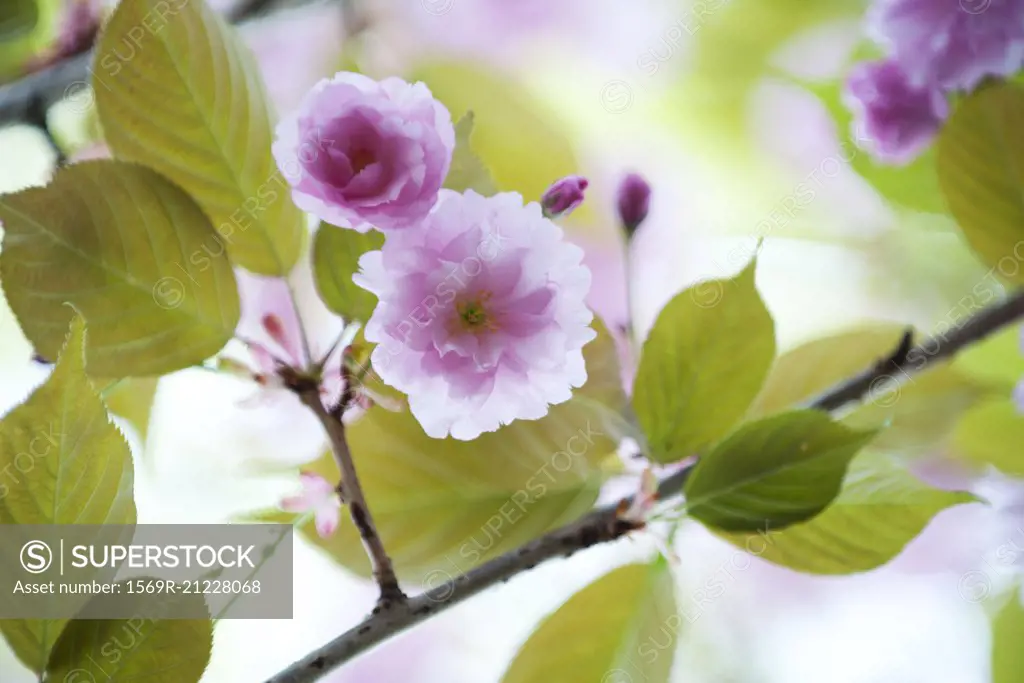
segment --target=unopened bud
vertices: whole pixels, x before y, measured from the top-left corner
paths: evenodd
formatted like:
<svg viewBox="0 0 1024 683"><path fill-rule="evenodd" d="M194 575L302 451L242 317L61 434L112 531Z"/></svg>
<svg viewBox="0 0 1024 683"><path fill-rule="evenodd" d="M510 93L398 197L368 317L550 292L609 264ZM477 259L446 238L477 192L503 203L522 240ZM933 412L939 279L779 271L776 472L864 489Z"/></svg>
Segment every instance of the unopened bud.
<svg viewBox="0 0 1024 683"><path fill-rule="evenodd" d="M588 185L588 180L581 176L572 175L564 177L551 185L541 198L541 204L545 217L552 218L568 215L584 201L584 192Z"/></svg>
<svg viewBox="0 0 1024 683"><path fill-rule="evenodd" d="M617 207L620 221L629 236L632 236L641 223L646 219L649 209L651 190L650 185L639 175L635 173L630 173L623 180L619 186L617 198Z"/></svg>

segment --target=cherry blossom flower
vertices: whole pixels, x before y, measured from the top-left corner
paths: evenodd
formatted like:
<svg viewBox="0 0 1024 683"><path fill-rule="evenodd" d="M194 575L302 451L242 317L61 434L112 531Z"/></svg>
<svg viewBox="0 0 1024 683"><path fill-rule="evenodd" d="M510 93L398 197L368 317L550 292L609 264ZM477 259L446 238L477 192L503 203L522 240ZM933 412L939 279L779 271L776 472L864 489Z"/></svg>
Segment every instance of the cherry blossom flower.
<svg viewBox="0 0 1024 683"><path fill-rule="evenodd" d="M343 72L321 81L305 96L298 110L278 123L272 150L283 176L291 186L293 200L302 209L331 224L364 232L374 227L385 231L418 225L430 211L449 170L455 142L453 126L449 112L422 83L411 84L394 77L378 82L360 74Z"/></svg>
<svg viewBox="0 0 1024 683"><path fill-rule="evenodd" d="M337 528L340 517L341 500L334 486L324 478L316 474L303 471L300 475L302 490L298 495L288 497L281 501L280 506L284 511L298 513L313 512L316 531L321 538L326 538L332 535Z"/></svg>
<svg viewBox="0 0 1024 683"><path fill-rule="evenodd" d="M985 76L1005 77L1013 74L1024 65L1024 4L1017 0L877 0L868 15L868 32L887 48L906 74L909 89L921 90L935 85L944 91L973 90Z"/></svg>
<svg viewBox="0 0 1024 683"><path fill-rule="evenodd" d="M883 61L859 65L849 77L845 96L855 115L856 138L881 161L898 165L908 163L930 144L948 113L947 97L951 92L972 91L987 77L1009 77L1024 67L1024 4L1016 0L877 0L868 13L868 33L885 48L889 56Z"/></svg>
<svg viewBox="0 0 1024 683"><path fill-rule="evenodd" d="M898 165L909 163L931 144L948 112L946 96L933 86L915 87L895 60L859 64L847 79L844 99L854 114L854 135L878 160Z"/></svg>
<svg viewBox="0 0 1024 683"><path fill-rule="evenodd" d="M539 203L524 205L519 194L505 193L485 198L470 190L463 194L443 189L436 208L417 230L390 233L382 250L363 254L355 282L378 296L379 302L365 329L366 340L379 343L371 357L373 368L386 383L407 394L411 411L429 436L469 440L517 419L536 419L546 415L549 405L569 400L572 388L582 386L587 376L581 348L597 335L589 326L593 315L584 302L591 283L590 271L581 263L583 251L563 239L563 231L543 216Z"/></svg>

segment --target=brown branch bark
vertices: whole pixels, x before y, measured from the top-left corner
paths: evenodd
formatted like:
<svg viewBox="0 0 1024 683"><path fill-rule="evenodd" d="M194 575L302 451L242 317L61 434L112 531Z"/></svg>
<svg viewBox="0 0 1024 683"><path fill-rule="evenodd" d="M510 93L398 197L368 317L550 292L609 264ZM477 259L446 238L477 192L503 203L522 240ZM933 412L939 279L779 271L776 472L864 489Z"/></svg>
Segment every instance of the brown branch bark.
<svg viewBox="0 0 1024 683"><path fill-rule="evenodd" d="M404 602L407 598L401 589L390 558L379 536L361 486L347 441L344 424L340 414L333 414L323 406L318 387L314 386L297 391L300 401L314 412L329 436L333 453L341 474L341 481L338 486L338 491L352 518L370 558L374 576L380 590L378 609L383 613Z"/></svg>

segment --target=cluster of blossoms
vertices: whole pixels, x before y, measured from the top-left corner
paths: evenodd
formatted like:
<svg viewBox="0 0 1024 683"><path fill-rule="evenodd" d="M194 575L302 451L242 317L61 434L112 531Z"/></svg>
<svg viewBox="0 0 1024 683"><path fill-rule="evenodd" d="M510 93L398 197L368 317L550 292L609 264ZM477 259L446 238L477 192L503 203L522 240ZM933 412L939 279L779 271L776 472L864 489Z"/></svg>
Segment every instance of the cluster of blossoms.
<svg viewBox="0 0 1024 683"><path fill-rule="evenodd" d="M354 282L377 296L377 305L365 327L365 339L376 344L370 358L374 373L407 396L409 409L430 437L470 440L518 419L539 419L554 405L565 401L588 379L582 348L597 335L590 325L594 315L584 302L591 285L591 272L582 264L584 252L564 239L563 231L550 220L570 213L583 202L587 179L573 175L555 182L538 203L525 203L518 193L501 193L487 197L470 190L458 192L443 188L454 154L455 136L450 114L422 83L410 84L394 77L379 82L355 73L341 73L314 86L294 113L278 125L272 150L278 167L301 170L287 174L295 204L328 224L361 232L376 229L386 235L382 249L362 254ZM318 534L328 536L337 528L340 505L337 489L319 475L303 472L301 493L282 502L284 510L314 513ZM297 341L281 331L298 326L278 324L279 316L262 316L261 326L277 352L256 353L263 376L272 382L275 359L302 360ZM624 228L631 234L647 215L651 188L638 176L630 175L619 189L618 206ZM630 514L639 518L653 505L653 492L646 490ZM325 400L340 394L341 387L324 381Z"/></svg>
<svg viewBox="0 0 1024 683"><path fill-rule="evenodd" d="M547 218L578 206L587 181L577 178L563 182L542 206L508 192L489 197L443 189L456 141L450 113L422 83L411 84L393 77L378 82L359 74L341 73L314 86L296 112L278 124L273 152L279 167L301 168L302 173L288 175L297 206L332 225L364 232L375 228L386 235L383 249L363 254L355 282L378 297L378 304L365 329L366 340L377 343L370 360L381 380L407 394L410 410L430 436L469 440L517 419L537 419L546 414L550 405L566 401L587 378L581 348L596 335L590 326L593 315L584 302L592 280L581 249L565 241L561 229ZM330 142L309 155L313 140Z"/></svg>
<svg viewBox="0 0 1024 683"><path fill-rule="evenodd" d="M1003 78L1014 74L1024 66L1024 3L1019 0L876 0L867 17L869 35L886 50L888 56L883 60L859 64L848 77L844 99L855 114L856 137L867 144L878 160L897 165L908 163L929 146L949 112L948 101L949 94L973 91L986 78Z"/></svg>

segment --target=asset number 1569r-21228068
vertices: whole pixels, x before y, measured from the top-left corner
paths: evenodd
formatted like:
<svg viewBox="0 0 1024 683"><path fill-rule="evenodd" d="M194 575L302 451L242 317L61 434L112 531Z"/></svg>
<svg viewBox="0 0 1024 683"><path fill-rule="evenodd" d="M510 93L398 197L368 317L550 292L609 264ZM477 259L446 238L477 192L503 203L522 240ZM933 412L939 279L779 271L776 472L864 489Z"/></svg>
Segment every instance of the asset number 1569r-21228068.
<svg viewBox="0 0 1024 683"><path fill-rule="evenodd" d="M257 594L261 591L260 580L249 581L209 579L178 581L158 579L135 579L128 582L127 587L127 593L132 594Z"/></svg>

